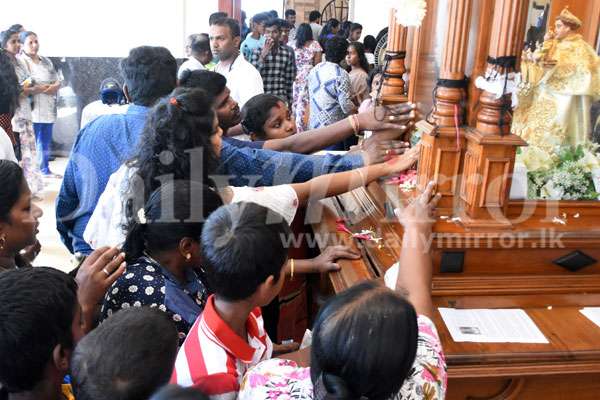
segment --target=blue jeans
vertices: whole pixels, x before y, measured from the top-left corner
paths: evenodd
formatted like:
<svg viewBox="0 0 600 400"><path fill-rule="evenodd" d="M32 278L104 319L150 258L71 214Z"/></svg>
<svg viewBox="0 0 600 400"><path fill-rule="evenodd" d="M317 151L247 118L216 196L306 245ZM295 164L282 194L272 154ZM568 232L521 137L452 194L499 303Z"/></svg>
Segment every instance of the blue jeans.
<svg viewBox="0 0 600 400"><path fill-rule="evenodd" d="M38 155L38 161L40 170L42 174L47 175L51 173L49 169L49 165L50 147L52 139L53 127L53 123L33 123L33 126L36 138L36 148Z"/></svg>

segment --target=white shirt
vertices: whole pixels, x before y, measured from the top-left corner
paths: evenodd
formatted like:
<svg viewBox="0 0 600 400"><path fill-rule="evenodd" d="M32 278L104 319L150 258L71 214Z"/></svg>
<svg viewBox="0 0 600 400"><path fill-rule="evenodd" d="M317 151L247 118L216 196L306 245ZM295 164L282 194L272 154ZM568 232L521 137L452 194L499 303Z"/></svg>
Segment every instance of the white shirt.
<svg viewBox="0 0 600 400"><path fill-rule="evenodd" d="M21 53L18 57L26 67L32 79L38 84L53 84L62 80L52 64L51 60L41 55L38 63L34 62L33 59L24 53ZM57 118L57 94L50 94L40 93L33 96L32 122L37 123L54 123Z"/></svg>
<svg viewBox="0 0 600 400"><path fill-rule="evenodd" d="M181 80L181 76L185 70L193 71L196 70L202 70L206 69L202 63L195 58L195 57L192 56L182 64L179 69L177 75L179 80L180 78Z"/></svg>
<svg viewBox="0 0 600 400"><path fill-rule="evenodd" d="M121 105L119 104L104 104L101 100L97 100L88 104L82 111L80 129L86 126L90 122L102 115L115 114L125 114L128 108L128 104Z"/></svg>
<svg viewBox="0 0 600 400"><path fill-rule="evenodd" d="M221 61L215 66L214 71L221 74L227 78L227 87L229 88L231 97L238 103L241 109L247 101L256 95L264 93L263 80L258 70L241 55L238 55L231 65L224 65Z"/></svg>
<svg viewBox="0 0 600 400"><path fill-rule="evenodd" d="M0 159L5 160L14 161L12 162L18 163L15 155L13 146L11 141L7 133L0 126Z"/></svg>
<svg viewBox="0 0 600 400"><path fill-rule="evenodd" d="M314 22L309 24L312 30L313 34L313 40L318 41L319 39L320 34L322 30L322 26L319 24Z"/></svg>
<svg viewBox="0 0 600 400"><path fill-rule="evenodd" d="M84 239L94 250L103 246L120 247L125 241L125 233L122 229L126 221L123 209L123 199L130 183L135 177L137 169L122 165L116 172L111 175L104 191L100 197L92 215L89 220L83 235ZM298 199L296 191L288 184L268 187L229 187L233 195L230 203L247 202L254 203L270 209L283 217L289 225L293 222L298 206Z"/></svg>

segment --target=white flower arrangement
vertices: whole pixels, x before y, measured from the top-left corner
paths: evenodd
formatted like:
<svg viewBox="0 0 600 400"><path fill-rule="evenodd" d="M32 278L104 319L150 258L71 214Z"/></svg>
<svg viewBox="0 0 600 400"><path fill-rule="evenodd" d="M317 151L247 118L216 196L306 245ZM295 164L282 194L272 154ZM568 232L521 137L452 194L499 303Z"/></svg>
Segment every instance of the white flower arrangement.
<svg viewBox="0 0 600 400"><path fill-rule="evenodd" d="M425 0L385 0L388 6L396 10L396 23L406 27L419 27L421 24L426 14L427 5Z"/></svg>
<svg viewBox="0 0 600 400"><path fill-rule="evenodd" d="M523 163L527 169L527 198L532 199L561 200L597 200L599 195L597 186L595 182L595 176L600 167L600 161L597 154L598 145L591 145L584 146L563 146L556 149L552 155L534 145L522 150L517 157L517 162Z"/></svg>

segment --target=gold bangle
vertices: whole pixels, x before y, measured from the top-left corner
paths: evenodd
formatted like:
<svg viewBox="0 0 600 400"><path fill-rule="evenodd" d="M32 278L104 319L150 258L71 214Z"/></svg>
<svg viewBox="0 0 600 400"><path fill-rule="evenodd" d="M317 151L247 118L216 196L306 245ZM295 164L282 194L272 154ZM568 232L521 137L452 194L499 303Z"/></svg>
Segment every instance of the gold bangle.
<svg viewBox="0 0 600 400"><path fill-rule="evenodd" d="M290 259L290 280L293 280L294 274L294 259L292 259L294 258Z"/></svg>

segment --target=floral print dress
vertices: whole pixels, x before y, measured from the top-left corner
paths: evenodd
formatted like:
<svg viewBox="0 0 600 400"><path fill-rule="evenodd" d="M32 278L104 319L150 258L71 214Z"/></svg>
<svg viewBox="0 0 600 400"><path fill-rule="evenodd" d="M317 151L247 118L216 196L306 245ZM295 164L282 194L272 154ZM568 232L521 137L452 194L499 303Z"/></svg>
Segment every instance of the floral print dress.
<svg viewBox="0 0 600 400"><path fill-rule="evenodd" d="M12 120L12 127L15 134L19 133L21 152L21 165L26 180L33 195L39 197L43 191L44 185L40 169L38 165L35 134L33 129L31 99L22 95L19 98L19 105ZM15 70L19 82L23 82L30 78L31 74L27 66L20 58L15 59Z"/></svg>
<svg viewBox="0 0 600 400"><path fill-rule="evenodd" d="M437 331L431 320L427 317L420 315L418 319L418 328L419 332L416 358L409 376L397 394L390 398L394 400L441 400L445 398L447 386L447 370L445 358ZM255 399L260 400L314 400L313 386L310 376L310 368L301 368L293 361L274 358L260 363L246 374L242 382L238 399L243 400Z"/></svg>
<svg viewBox="0 0 600 400"><path fill-rule="evenodd" d="M307 78L310 71L313 67L314 55L323 51L317 40L313 40L301 48L294 47L297 71L296 79L293 85L293 99L292 110L296 123L297 132L304 132L307 128L306 115L309 103L308 83Z"/></svg>

